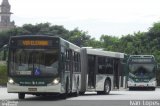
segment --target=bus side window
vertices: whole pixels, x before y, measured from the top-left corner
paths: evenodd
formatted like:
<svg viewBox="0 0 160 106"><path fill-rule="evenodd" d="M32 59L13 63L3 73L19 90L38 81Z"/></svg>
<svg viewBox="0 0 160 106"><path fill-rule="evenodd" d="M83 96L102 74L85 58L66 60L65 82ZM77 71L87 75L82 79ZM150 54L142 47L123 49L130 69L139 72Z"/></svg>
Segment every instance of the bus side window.
<svg viewBox="0 0 160 106"><path fill-rule="evenodd" d="M101 74L113 74L113 60L109 58L105 57L99 57L98 60L98 73Z"/></svg>
<svg viewBox="0 0 160 106"><path fill-rule="evenodd" d="M64 62L65 66L65 71L68 71L68 50L66 50L65 53L65 64Z"/></svg>
<svg viewBox="0 0 160 106"><path fill-rule="evenodd" d="M109 58L106 64L107 68L106 66L106 74L113 74L113 59Z"/></svg>
<svg viewBox="0 0 160 106"><path fill-rule="evenodd" d="M73 55L73 71L76 72L77 71L76 66L77 62L76 64L76 52L74 52Z"/></svg>
<svg viewBox="0 0 160 106"><path fill-rule="evenodd" d="M98 57L98 73L101 74L105 74L106 69L105 62L105 58L103 57Z"/></svg>
<svg viewBox="0 0 160 106"><path fill-rule="evenodd" d="M65 71L70 71L71 67L71 64L70 66L71 63L70 64L71 59L71 54L70 50L67 49L65 53Z"/></svg>
<svg viewBox="0 0 160 106"><path fill-rule="evenodd" d="M71 71L72 73L73 69L73 64L72 66L73 62L73 54L71 48L69 51L69 71Z"/></svg>
<svg viewBox="0 0 160 106"><path fill-rule="evenodd" d="M65 60L64 53L61 53L61 65L62 69L65 69Z"/></svg>
<svg viewBox="0 0 160 106"><path fill-rule="evenodd" d="M80 67L81 69L80 65L81 67L81 63L80 60L81 62L80 58L80 54L78 52L78 72L82 72L81 71Z"/></svg>
<svg viewBox="0 0 160 106"><path fill-rule="evenodd" d="M80 72L80 66L79 55L80 57L79 53L75 53L75 60L74 58L75 70L76 72Z"/></svg>
<svg viewBox="0 0 160 106"><path fill-rule="evenodd" d="M64 53L61 53L61 61L64 62L65 61L65 57Z"/></svg>

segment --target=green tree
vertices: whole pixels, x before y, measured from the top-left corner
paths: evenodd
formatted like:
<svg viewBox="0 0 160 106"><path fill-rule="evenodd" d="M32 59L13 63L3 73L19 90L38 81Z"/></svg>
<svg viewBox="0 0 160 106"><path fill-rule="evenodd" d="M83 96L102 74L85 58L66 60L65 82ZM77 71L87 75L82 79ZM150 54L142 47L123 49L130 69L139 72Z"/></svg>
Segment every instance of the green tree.
<svg viewBox="0 0 160 106"><path fill-rule="evenodd" d="M102 42L102 48L105 48L105 50L110 51L117 51L118 48L117 47L119 43L119 38L118 37L114 37L107 35L103 35L100 37L100 41Z"/></svg>
<svg viewBox="0 0 160 106"><path fill-rule="evenodd" d="M69 35L68 40L73 43L77 45L78 46L83 47L81 46L86 46L88 41L88 39L89 41L91 37L88 35L88 32L83 32L85 31L80 30L77 28L75 28L75 29L69 32Z"/></svg>
<svg viewBox="0 0 160 106"><path fill-rule="evenodd" d="M85 44L85 46L96 48L102 48L103 47L102 43L103 44L101 41L94 39L96 38L92 38L88 40Z"/></svg>

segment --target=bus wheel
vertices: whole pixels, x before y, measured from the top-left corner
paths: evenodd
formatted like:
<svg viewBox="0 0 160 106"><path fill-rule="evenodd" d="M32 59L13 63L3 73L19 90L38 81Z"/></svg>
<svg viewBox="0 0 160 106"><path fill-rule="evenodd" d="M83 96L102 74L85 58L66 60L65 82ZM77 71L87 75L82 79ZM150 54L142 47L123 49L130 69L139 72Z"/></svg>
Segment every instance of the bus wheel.
<svg viewBox="0 0 160 106"><path fill-rule="evenodd" d="M152 87L151 90L155 91L155 87Z"/></svg>
<svg viewBox="0 0 160 106"><path fill-rule="evenodd" d="M25 94L23 93L18 93L18 98L20 99L24 99L25 98Z"/></svg>
<svg viewBox="0 0 160 106"><path fill-rule="evenodd" d="M106 80L104 85L104 89L103 94L107 94L108 95L109 94L111 89L111 85L109 80Z"/></svg>
<svg viewBox="0 0 160 106"><path fill-rule="evenodd" d="M102 91L97 91L97 94L100 95L104 94L104 92Z"/></svg>
<svg viewBox="0 0 160 106"><path fill-rule="evenodd" d="M132 91L133 89L133 87L129 87L129 91Z"/></svg>
<svg viewBox="0 0 160 106"><path fill-rule="evenodd" d="M78 93L81 95L84 95L86 93L83 91Z"/></svg>

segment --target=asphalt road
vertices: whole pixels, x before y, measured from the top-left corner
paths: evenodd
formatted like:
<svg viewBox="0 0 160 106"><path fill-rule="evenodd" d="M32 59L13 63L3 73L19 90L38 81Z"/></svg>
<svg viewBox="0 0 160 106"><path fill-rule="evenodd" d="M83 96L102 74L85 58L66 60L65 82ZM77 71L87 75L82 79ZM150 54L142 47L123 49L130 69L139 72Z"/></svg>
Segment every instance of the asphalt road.
<svg viewBox="0 0 160 106"><path fill-rule="evenodd" d="M86 94L82 96L74 97L69 97L66 99L60 99L60 98L56 96L38 97L30 95L26 95L26 99L24 100L19 100L17 94L11 94L7 93L7 89L5 88L0 88L0 106L40 106L160 106L160 88L157 88L156 91L149 91L145 90L131 91L126 90L118 91L112 91L111 90L110 95L98 95L94 92L86 92Z"/></svg>

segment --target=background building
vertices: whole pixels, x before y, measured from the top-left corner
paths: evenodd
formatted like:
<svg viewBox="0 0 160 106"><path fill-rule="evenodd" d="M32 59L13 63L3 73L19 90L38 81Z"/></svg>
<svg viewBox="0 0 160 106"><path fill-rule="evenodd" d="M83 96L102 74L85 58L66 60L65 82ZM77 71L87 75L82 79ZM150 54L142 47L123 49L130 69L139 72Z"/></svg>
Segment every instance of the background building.
<svg viewBox="0 0 160 106"><path fill-rule="evenodd" d="M3 0L0 6L0 31L5 31L11 29L15 27L15 24L13 20L11 23L10 18L10 17L12 13L10 11L11 7L8 1L9 0Z"/></svg>

